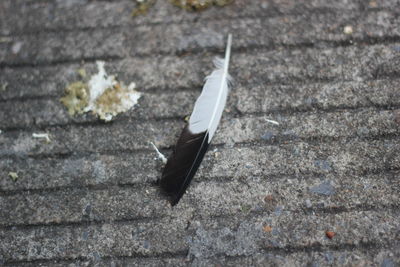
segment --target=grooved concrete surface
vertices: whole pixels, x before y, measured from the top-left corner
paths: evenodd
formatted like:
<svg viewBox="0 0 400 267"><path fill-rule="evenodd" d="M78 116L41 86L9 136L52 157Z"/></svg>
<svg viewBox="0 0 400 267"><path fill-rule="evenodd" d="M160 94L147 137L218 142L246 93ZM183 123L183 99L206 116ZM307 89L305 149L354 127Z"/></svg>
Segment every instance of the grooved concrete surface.
<svg viewBox="0 0 400 267"><path fill-rule="evenodd" d="M400 266L400 4L398 0L366 1L283 0L237 1L225 8L212 8L200 13L188 13L160 0L146 16L131 18L134 1L78 0L1 0L0 5L0 203L0 264L15 266L366 266ZM226 36L230 31L234 36L230 71L235 80L224 115L211 147L190 188L177 207L171 208L154 183L160 177L162 166L148 142L155 142L165 154L169 154L201 89L203 79L211 69L213 56L223 55ZM89 114L72 118L59 101L66 85L79 79L76 70L82 67L94 74L96 60L105 60L108 73L116 73L121 81L135 81L143 96L138 107L105 124ZM49 132L51 144L32 138L32 133ZM18 172L18 180L11 179L8 172ZM336 233L331 240L326 235L327 230ZM268 122L275 119L279 125Z"/></svg>

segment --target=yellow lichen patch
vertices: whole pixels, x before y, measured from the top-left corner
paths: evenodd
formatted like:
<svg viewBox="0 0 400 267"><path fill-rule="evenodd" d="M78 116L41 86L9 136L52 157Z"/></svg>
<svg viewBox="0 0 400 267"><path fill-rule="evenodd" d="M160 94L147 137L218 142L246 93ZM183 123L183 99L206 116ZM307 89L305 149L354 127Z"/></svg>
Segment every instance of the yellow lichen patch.
<svg viewBox="0 0 400 267"><path fill-rule="evenodd" d="M155 4L156 0L136 0L137 4L137 7L133 9L132 13L132 17L133 16L143 15L146 14L151 7Z"/></svg>
<svg viewBox="0 0 400 267"><path fill-rule="evenodd" d="M101 119L107 121L118 114L129 110L132 106L136 104L140 96L140 94L134 90L134 84L128 87L127 87L120 83L116 83L112 88L108 88L95 102L95 107L93 111L98 114Z"/></svg>
<svg viewBox="0 0 400 267"><path fill-rule="evenodd" d="M85 79L87 75L86 70L83 68L79 68L81 69L77 69L79 70L77 71L79 75L80 75L82 79Z"/></svg>
<svg viewBox="0 0 400 267"><path fill-rule="evenodd" d="M19 177L17 173L15 172L9 172L8 174L10 178L14 181L16 181Z"/></svg>
<svg viewBox="0 0 400 267"><path fill-rule="evenodd" d="M0 89L0 91L6 91L8 86L8 85L7 81L6 83L1 84Z"/></svg>
<svg viewBox="0 0 400 267"><path fill-rule="evenodd" d="M101 107L104 112L109 113L113 112L113 110L117 109L117 106L122 104L122 100L120 96L123 92L122 88L120 84L116 84L113 88L108 88L96 101L96 106Z"/></svg>
<svg viewBox="0 0 400 267"><path fill-rule="evenodd" d="M170 0L170 4L171 3L176 6L184 9L190 11L200 11L214 5L217 6L224 6L233 2L235 0ZM137 6L133 9L132 13L132 17L133 16L143 15L146 14L151 7L156 3L156 0L136 0L136 4Z"/></svg>
<svg viewBox="0 0 400 267"><path fill-rule="evenodd" d="M88 81L80 81L70 84L66 89L66 95L59 100L67 107L69 114L73 115L91 111L93 114L98 115L103 121L110 121L113 117L122 112L128 111L131 108L136 105L141 95L140 93L134 90L135 84L131 83L128 87L117 81L114 75L108 75L104 67L105 63L100 61L97 62L98 69L98 73L92 75ZM86 78L86 71L81 68L78 72L82 78Z"/></svg>
<svg viewBox="0 0 400 267"><path fill-rule="evenodd" d="M271 227L267 225L263 227L264 232L271 232L272 231L272 227Z"/></svg>
<svg viewBox="0 0 400 267"><path fill-rule="evenodd" d="M197 11L205 9L213 5L222 6L224 6L234 1L232 0L171 0L171 3L175 5L176 6L183 8L190 11Z"/></svg>
<svg viewBox="0 0 400 267"><path fill-rule="evenodd" d="M84 112L84 108L88 105L89 96L89 92L88 85L81 81L76 82L72 83L65 88L65 91L66 95L59 100L67 107L68 111L71 116L75 115L76 113L81 114Z"/></svg>

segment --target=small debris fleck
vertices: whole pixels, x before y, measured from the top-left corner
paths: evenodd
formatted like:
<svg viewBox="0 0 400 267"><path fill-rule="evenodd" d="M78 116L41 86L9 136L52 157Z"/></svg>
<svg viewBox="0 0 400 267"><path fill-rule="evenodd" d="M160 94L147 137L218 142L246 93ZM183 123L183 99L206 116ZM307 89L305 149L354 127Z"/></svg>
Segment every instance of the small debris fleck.
<svg viewBox="0 0 400 267"><path fill-rule="evenodd" d="M18 172L9 172L8 174L10 178L14 181L16 181L19 177L17 173Z"/></svg>
<svg viewBox="0 0 400 267"><path fill-rule="evenodd" d="M33 133L32 136L34 138L40 139L44 139L46 143L50 143L51 141L49 135L50 134L44 133Z"/></svg>
<svg viewBox="0 0 400 267"><path fill-rule="evenodd" d="M331 239L337 234L335 232L331 231L326 231L325 235L326 233L326 238L327 236L330 240Z"/></svg>
<svg viewBox="0 0 400 267"><path fill-rule="evenodd" d="M264 232L271 232L272 231L272 227L271 227L267 225L263 227Z"/></svg>
<svg viewBox="0 0 400 267"><path fill-rule="evenodd" d="M150 142L151 146L152 145L156 152L159 159L162 160L162 161L165 165L167 163L167 159L158 149L154 144L155 143Z"/></svg>
<svg viewBox="0 0 400 267"><path fill-rule="evenodd" d="M279 126L279 122L275 121L276 120L265 119L265 121L275 125Z"/></svg>
<svg viewBox="0 0 400 267"><path fill-rule="evenodd" d="M348 35L351 35L353 33L353 29L352 26L348 26L350 25L346 26L345 25L343 32Z"/></svg>
<svg viewBox="0 0 400 267"><path fill-rule="evenodd" d="M17 42L13 44L11 48L13 54L18 54L20 51L22 47L23 43L24 42Z"/></svg>
<svg viewBox="0 0 400 267"><path fill-rule="evenodd" d="M8 83L6 82L2 84L1 83L0 91L6 91L8 86Z"/></svg>

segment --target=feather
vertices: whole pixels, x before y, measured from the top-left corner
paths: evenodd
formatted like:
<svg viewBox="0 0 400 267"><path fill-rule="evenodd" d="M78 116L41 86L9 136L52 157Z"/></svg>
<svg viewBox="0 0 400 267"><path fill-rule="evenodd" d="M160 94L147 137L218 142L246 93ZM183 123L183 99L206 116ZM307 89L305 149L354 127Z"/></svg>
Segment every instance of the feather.
<svg viewBox="0 0 400 267"><path fill-rule="evenodd" d="M228 71L231 42L232 37L229 35L224 59L215 59L214 62L216 68L206 79L202 92L196 102L188 124L183 130L176 145L173 153L169 158L163 171L162 176L159 182L161 187L170 198L172 205L176 205L179 201L185 192L196 172L205 154L219 123L223 110L225 106L228 93L230 77Z"/></svg>

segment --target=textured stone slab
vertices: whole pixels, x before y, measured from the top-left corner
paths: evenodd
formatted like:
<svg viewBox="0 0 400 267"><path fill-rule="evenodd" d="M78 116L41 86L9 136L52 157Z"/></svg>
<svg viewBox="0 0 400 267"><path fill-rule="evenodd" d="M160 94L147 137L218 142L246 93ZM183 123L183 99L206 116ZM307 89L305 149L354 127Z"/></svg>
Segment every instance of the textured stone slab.
<svg viewBox="0 0 400 267"><path fill-rule="evenodd" d="M159 53L166 54L178 54L209 49L215 50L224 49L226 36L230 31L235 33L233 49L263 48L272 49L276 47L306 46L323 45L327 42L333 45L349 45L355 42L367 43L382 42L389 40L398 41L399 35L399 16L392 11L375 11L364 16L358 16L353 13L328 14L311 14L306 22L301 15L285 18L250 18L235 20L201 21L191 24L143 26L138 26L118 31L110 29L92 30L75 32L55 33L43 33L21 36L14 38L12 43L0 43L0 65L5 66L19 66L37 64L44 65L68 62L79 62L83 60L106 59L121 59L127 56L148 56ZM342 21L352 21L354 32L350 37L343 32L346 25L342 25Z"/></svg>
<svg viewBox="0 0 400 267"><path fill-rule="evenodd" d="M399 175L399 171L378 174L352 175L335 175L331 173L314 176L306 175L272 177L267 174L259 176L224 181L205 179L205 177L196 177L192 185L178 206L172 209L165 198L160 195L160 190L152 184L140 184L140 186L103 186L84 188L59 189L51 191L45 190L22 194L0 196L0 226L61 224L112 221L123 221L164 216L172 216L177 217L188 212L194 212L198 216L232 216L250 212L268 214L274 214L289 211L304 213L339 213L351 210L366 210L397 209L400 199L397 193L400 184L395 177ZM315 191L315 188L328 183L330 192ZM381 199L381 195L387 195L385 199ZM303 203L298 201L304 199Z"/></svg>
<svg viewBox="0 0 400 267"><path fill-rule="evenodd" d="M230 69L231 74L235 79L235 88L251 89L266 85L286 85L294 87L313 86L327 86L317 82L335 82L335 88L342 84L352 87L358 87L357 82L389 78L397 78L396 73L400 73L396 48L399 44L395 43L388 45L356 46L318 49L312 48L284 49L279 51L252 50L241 52L234 52ZM191 54L183 57L163 56L157 56L153 59L136 57L114 62L107 62L106 68L109 73L117 75L120 80L126 83L135 82L139 91L178 91L184 89L196 90L202 87L204 77L211 71L214 54ZM77 70L81 67L85 68L90 75L96 72L94 64L85 64L81 66L74 64L65 64L52 67L22 68L11 69L6 67L0 74L0 82L7 85L5 90L0 92L0 99L27 98L33 98L48 95L62 97L65 88L69 83L79 80ZM364 88L370 86L367 84L360 84ZM372 90L377 93L382 90ZM344 82L354 82L350 84Z"/></svg>
<svg viewBox="0 0 400 267"><path fill-rule="evenodd" d="M111 224L107 223L96 225L40 227L39 228L20 230L0 230L0 235L3 243L8 245L2 247L0 250L4 261L29 259L30 260L60 258L77 258L86 257L101 260L102 257L110 257L114 255L130 256L135 255L151 255L157 253L180 253L188 248L185 239L184 222L174 221L172 226L169 219L163 220L154 220L146 222L134 221L126 223ZM163 238L160 233L169 237L167 239Z"/></svg>
<svg viewBox="0 0 400 267"><path fill-rule="evenodd" d="M25 266L298 266L352 265L389 267L399 265L399 148L400 112L399 78L400 69L399 0L367 1L292 1L252 1L238 0L224 8L213 8L197 13L186 12L160 0L148 15L132 18L130 14L134 0L102 1L2 0L0 6L0 181L0 265ZM212 68L212 57L223 54L227 32L235 34L230 69L235 83L215 139L188 191L176 207L171 208L155 184L163 167L148 142L153 141L166 155L170 153L207 75ZM58 101L66 85L79 79L77 69L84 67L89 75L95 73L97 59L105 60L107 71L126 83L133 81L144 95L137 108L118 117L111 124L103 124L89 114L72 119ZM52 141L48 144L32 137L32 133L48 132ZM9 172L16 172L19 178L12 180Z"/></svg>
<svg viewBox="0 0 400 267"><path fill-rule="evenodd" d="M97 225L79 226L71 226L38 227L0 231L3 242L9 246L1 248L4 261L27 259L32 260L39 260L64 257L73 258L96 258L101 261L101 257L143 255L158 255L164 253L180 254L189 251L189 256L211 258L219 255L236 256L246 256L269 250L282 250L286 247L300 248L306 246L316 246L317 251L325 246L346 244L351 247L364 244L369 244L380 247L388 244L384 241L398 234L398 225L395 214L391 210L382 212L368 211L353 212L331 215L302 215L284 210L281 214L236 217L241 221L224 218L200 221L192 220L188 230L184 230L187 226L182 218L154 220L150 222L135 222L112 224L105 223ZM337 235L331 240L324 235L327 229L335 231ZM273 230L269 232L263 231L265 224L271 225ZM169 237L161 238L160 231ZM118 244L123 244L123 246L116 245L112 240L118 240ZM184 239L193 231L193 237ZM21 245L28 243L28 246Z"/></svg>
<svg viewBox="0 0 400 267"><path fill-rule="evenodd" d="M2 34L28 33L34 31L42 31L73 30L100 27L117 27L163 23L188 23L200 20L214 20L223 18L258 17L256 16L272 17L290 15L335 12L351 11L355 12L364 10L385 9L394 9L399 1L381 1L371 4L360 2L337 1L333 4L325 1L292 1L283 3L278 1L266 1L250 2L243 0L238 0L224 8L212 8L206 12L194 13L188 13L181 10L164 1L157 1L155 6L149 10L148 14L144 16L131 17L131 11L135 5L130 1L68 1L55 2L51 1L43 3L33 2L28 5L19 5L10 0L2 1L3 11L8 16L2 16L2 25L0 29Z"/></svg>
<svg viewBox="0 0 400 267"><path fill-rule="evenodd" d="M254 176L261 177L312 175L320 176L338 174L345 175L384 171L399 168L398 151L399 144L397 140L363 141L352 140L351 142L344 140L326 143L319 143L315 141L310 143L298 142L275 145L258 145L243 147L219 148L206 154L205 160L199 170L197 177L202 177L210 179L239 180ZM81 155L77 157L54 159L25 159L1 159L1 186L3 190L15 190L66 187L74 186L78 187L102 184L142 184L154 182L160 177L161 165L155 159L155 152L121 152L114 155ZM19 173L19 178L15 182L7 176L10 171ZM381 147L385 147L385 151L382 151Z"/></svg>

